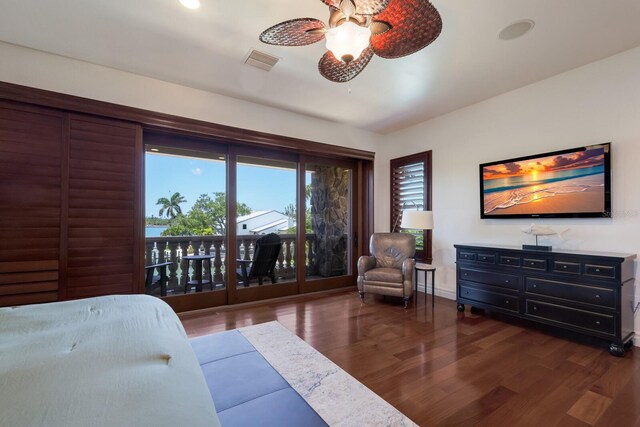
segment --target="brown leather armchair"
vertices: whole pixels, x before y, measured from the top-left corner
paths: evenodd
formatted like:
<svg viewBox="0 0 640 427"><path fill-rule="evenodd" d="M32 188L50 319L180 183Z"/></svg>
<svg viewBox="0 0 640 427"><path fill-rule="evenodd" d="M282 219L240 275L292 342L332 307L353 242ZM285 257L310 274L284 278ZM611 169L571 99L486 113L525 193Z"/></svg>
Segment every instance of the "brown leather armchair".
<svg viewBox="0 0 640 427"><path fill-rule="evenodd" d="M402 297L406 309L413 294L414 284L414 272L415 260L411 257L415 256L415 237L409 234L399 233L374 233L370 240L370 252L373 256L361 256L358 261L358 273L357 284L361 300L364 301L364 293L368 292L391 296Z"/></svg>

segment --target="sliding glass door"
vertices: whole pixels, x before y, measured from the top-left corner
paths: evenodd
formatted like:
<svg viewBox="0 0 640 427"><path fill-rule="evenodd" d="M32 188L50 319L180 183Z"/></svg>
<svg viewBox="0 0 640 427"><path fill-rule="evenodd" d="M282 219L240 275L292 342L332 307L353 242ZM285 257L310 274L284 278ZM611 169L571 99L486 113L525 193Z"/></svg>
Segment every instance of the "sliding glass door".
<svg viewBox="0 0 640 427"><path fill-rule="evenodd" d="M145 293L163 298L177 311L240 303L337 288L355 286L358 237L364 204L358 201L358 182L362 182L362 169L357 161L335 160L270 149L228 145L195 138L146 134L145 178L146 182Z"/></svg>
<svg viewBox="0 0 640 427"><path fill-rule="evenodd" d="M356 190L354 166L351 162L340 162L321 159L306 159L305 164L306 214L305 254L306 258L305 292L342 287L354 283L357 236L357 228L354 204Z"/></svg>
<svg viewBox="0 0 640 427"><path fill-rule="evenodd" d="M228 245L226 228L227 220L226 162L227 156L223 149L215 150L215 146L203 151L194 148L180 148L147 143L145 159L146 202L145 207L145 293L161 297L199 300L197 306L226 303L227 273L226 249Z"/></svg>
<svg viewBox="0 0 640 427"><path fill-rule="evenodd" d="M238 150L236 158L236 218L235 223L236 231L235 288L232 294L231 302L243 302L294 294L298 292L297 281L298 257L296 252L297 240L297 226L296 217L298 208L297 191L297 181L298 171L297 156L249 150Z"/></svg>

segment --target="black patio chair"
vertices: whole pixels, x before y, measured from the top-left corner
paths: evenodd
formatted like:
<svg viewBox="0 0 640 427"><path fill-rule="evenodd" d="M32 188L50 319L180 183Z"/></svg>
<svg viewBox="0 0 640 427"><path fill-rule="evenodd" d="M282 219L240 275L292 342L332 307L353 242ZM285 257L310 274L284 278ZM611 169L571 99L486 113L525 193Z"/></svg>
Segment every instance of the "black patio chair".
<svg viewBox="0 0 640 427"><path fill-rule="evenodd" d="M276 283L274 271L282 245L280 236L274 233L270 233L258 239L255 244L253 260L237 260L240 268L236 270L239 281L243 282L244 286L248 287L251 281L257 279L258 285L262 285L264 277L268 277L272 283Z"/></svg>
<svg viewBox="0 0 640 427"><path fill-rule="evenodd" d="M167 275L166 268L173 263L171 262L164 262L156 264L145 266L146 275L145 273L145 290L147 294L151 294L153 290L159 287L161 296L167 296ZM153 275L156 270L159 272L159 275Z"/></svg>

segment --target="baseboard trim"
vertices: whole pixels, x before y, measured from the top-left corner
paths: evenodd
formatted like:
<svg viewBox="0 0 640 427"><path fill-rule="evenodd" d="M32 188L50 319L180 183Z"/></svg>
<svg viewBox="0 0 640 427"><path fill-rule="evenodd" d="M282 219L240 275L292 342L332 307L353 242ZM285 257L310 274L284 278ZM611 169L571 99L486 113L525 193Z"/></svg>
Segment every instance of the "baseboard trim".
<svg viewBox="0 0 640 427"><path fill-rule="evenodd" d="M443 289L440 289L436 287L435 290L435 294L436 296L445 298L451 300L456 300L456 292ZM418 287L418 291L424 293L425 291L425 286L419 284ZM428 289L428 293L431 293L431 288L429 285Z"/></svg>

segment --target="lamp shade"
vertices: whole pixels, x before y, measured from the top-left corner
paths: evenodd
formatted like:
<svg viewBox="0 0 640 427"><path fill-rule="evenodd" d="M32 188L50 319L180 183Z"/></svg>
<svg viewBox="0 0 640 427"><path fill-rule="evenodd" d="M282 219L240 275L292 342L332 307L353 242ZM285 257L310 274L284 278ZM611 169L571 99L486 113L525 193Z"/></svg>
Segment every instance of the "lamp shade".
<svg viewBox="0 0 640 427"><path fill-rule="evenodd" d="M403 211L402 217L402 221L400 227L405 229L428 230L433 229L433 215L432 211L411 210Z"/></svg>

